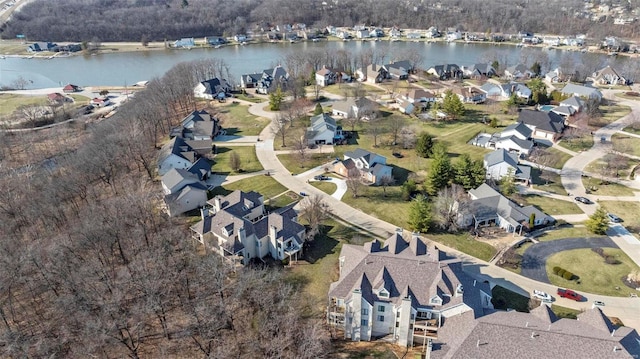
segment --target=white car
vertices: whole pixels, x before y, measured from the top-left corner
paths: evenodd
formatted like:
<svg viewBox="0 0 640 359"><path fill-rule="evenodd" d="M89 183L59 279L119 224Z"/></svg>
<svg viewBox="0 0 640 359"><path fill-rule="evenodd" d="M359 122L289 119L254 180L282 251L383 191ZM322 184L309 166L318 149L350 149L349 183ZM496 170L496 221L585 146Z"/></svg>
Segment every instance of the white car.
<svg viewBox="0 0 640 359"><path fill-rule="evenodd" d="M534 290L532 296L542 301L542 302L551 303L553 300L552 296L545 292L537 290Z"/></svg>

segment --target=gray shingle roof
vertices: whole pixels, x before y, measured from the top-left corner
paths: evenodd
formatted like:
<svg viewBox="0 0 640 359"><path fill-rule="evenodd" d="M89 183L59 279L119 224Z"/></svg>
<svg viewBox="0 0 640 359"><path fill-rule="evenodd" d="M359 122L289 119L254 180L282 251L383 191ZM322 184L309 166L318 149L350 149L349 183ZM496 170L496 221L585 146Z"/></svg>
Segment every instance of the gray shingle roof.
<svg viewBox="0 0 640 359"><path fill-rule="evenodd" d="M484 158L487 167L490 167L500 163L505 162L511 166L515 169L518 164L518 156L503 149L499 149L485 155Z"/></svg>
<svg viewBox="0 0 640 359"><path fill-rule="evenodd" d="M594 93L599 93L598 89L590 87L573 84L569 83L561 90L562 93L567 94L587 97L587 98L591 97Z"/></svg>
<svg viewBox="0 0 640 359"><path fill-rule="evenodd" d="M517 122L506 127L505 128L502 132L503 133L513 130L519 133L526 138L530 138L532 133L531 129L521 122Z"/></svg>
<svg viewBox="0 0 640 359"><path fill-rule="evenodd" d="M470 190L469 193L477 199L472 200L470 207L473 214L478 218L494 216L499 214L503 218L514 224L521 224L528 221L531 214L535 214L535 219L550 218L549 216L532 206L521 207L502 195L485 183L475 189Z"/></svg>
<svg viewBox="0 0 640 359"><path fill-rule="evenodd" d="M174 187L184 180L190 181L188 182L192 183L196 183L200 181L200 179L198 175L190 172L186 169L178 169L174 168L170 170L166 174L162 176L161 181L168 189L174 189Z"/></svg>
<svg viewBox="0 0 640 359"><path fill-rule="evenodd" d="M518 121L531 126L535 126L537 130L540 130L553 133L562 133L564 126L564 119L556 113L523 109L519 113Z"/></svg>

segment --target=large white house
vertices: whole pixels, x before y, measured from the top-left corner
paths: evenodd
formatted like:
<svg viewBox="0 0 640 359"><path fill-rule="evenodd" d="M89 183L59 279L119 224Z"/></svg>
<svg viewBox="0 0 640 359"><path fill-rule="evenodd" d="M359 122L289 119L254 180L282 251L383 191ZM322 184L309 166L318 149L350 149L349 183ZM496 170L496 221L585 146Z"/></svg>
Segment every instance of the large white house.
<svg viewBox="0 0 640 359"><path fill-rule="evenodd" d="M182 138L174 137L160 149L157 160L158 166L158 174L161 176L165 174L173 168L186 169L190 167L197 159L198 155Z"/></svg>
<svg viewBox="0 0 640 359"><path fill-rule="evenodd" d="M194 96L198 98L224 100L231 91L231 87L225 79L213 78L208 80L200 82L194 89Z"/></svg>
<svg viewBox="0 0 640 359"><path fill-rule="evenodd" d="M328 294L329 302L327 319L330 324L342 330L345 338L355 341L367 341L384 336L400 346L423 345L439 338L441 329L447 326L449 319L468 313L475 313L471 317L484 316L484 309L492 309L490 290L488 285L472 279L463 271L460 260L447 259L436 247L429 245L415 233L408 241L403 236L402 230L398 229L385 243L375 240L362 246L346 244L342 246L339 259L340 276L337 282L332 283Z"/></svg>
<svg viewBox="0 0 640 359"><path fill-rule="evenodd" d="M344 152L344 160L339 162L334 165L334 172L348 178L353 172L357 170L363 180L369 183L380 185L385 178L393 178L392 173L393 168L387 165L386 164L386 157L368 151L360 148L353 151Z"/></svg>
<svg viewBox="0 0 640 359"><path fill-rule="evenodd" d="M311 117L310 122L311 122L311 126L307 128L305 138L308 145L328 144L332 144L337 140L344 139L341 126L337 126L335 119L325 113L323 113L318 115Z"/></svg>
<svg viewBox="0 0 640 359"><path fill-rule="evenodd" d="M514 153L509 152L504 149L499 149L485 155L483 162L486 172L487 179L501 180L504 176L513 175L515 180L528 184L531 179L531 167L520 165L518 163L518 155Z"/></svg>
<svg viewBox="0 0 640 359"><path fill-rule="evenodd" d="M276 260L297 260L299 254L302 254L305 237L305 227L297 222L297 214L292 207L286 207L282 210L269 213L265 210L263 196L255 191L245 192L237 190L225 196L216 196L207 203L212 207L202 210L202 220L191 227L195 239L205 246L205 250L211 250L235 264L248 264L251 259L256 258L260 259L269 256Z"/></svg>

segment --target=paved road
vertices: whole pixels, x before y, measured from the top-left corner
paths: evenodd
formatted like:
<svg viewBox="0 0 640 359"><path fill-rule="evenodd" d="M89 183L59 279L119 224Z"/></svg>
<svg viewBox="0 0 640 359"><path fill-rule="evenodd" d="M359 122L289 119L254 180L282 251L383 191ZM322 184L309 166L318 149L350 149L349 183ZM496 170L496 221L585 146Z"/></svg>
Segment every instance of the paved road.
<svg viewBox="0 0 640 359"><path fill-rule="evenodd" d="M611 248L619 248L609 237L596 237L594 238L570 238L558 240L537 243L531 246L524 252L521 264L521 275L540 282L550 283L546 270L546 261L552 255L559 252L576 249L604 247Z"/></svg>

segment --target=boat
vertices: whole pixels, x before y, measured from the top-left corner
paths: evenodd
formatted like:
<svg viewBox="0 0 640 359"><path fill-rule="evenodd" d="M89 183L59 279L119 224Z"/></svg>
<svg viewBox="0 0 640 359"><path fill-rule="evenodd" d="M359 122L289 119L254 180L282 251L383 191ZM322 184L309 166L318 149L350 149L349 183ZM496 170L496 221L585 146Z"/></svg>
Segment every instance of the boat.
<svg viewBox="0 0 640 359"><path fill-rule="evenodd" d="M214 48L217 49L221 47L221 45L215 45Z"/></svg>

